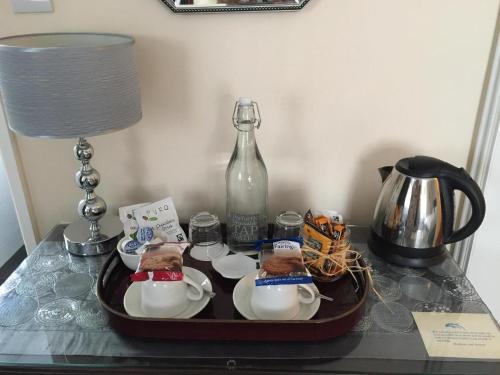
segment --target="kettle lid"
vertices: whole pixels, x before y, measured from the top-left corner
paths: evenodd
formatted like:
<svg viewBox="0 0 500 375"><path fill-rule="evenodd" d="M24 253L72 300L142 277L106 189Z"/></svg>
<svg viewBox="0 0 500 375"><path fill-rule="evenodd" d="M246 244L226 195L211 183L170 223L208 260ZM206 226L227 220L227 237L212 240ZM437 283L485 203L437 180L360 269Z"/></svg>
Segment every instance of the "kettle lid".
<svg viewBox="0 0 500 375"><path fill-rule="evenodd" d="M414 157L406 158L402 159L397 162L396 167L397 170L402 173L409 176L419 178L433 178L440 177L443 170L458 169L450 164L438 159L426 156L419 155Z"/></svg>

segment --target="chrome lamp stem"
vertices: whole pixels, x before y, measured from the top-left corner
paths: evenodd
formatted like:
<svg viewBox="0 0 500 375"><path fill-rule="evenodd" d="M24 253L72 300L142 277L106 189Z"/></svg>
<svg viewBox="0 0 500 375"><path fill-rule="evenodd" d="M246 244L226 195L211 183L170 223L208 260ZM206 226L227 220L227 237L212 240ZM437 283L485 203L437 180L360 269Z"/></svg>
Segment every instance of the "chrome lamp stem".
<svg viewBox="0 0 500 375"><path fill-rule="evenodd" d="M81 162L81 167L75 176L75 180L78 187L85 191L85 198L81 200L78 205L78 212L81 217L89 221L90 238L96 240L100 238L100 226L98 222L104 215L107 209L107 205L103 199L95 194L94 189L99 185L100 179L100 175L98 171L94 169L90 163L90 159L93 157L94 151L92 146L86 139L81 137L78 142L74 147L74 152L75 158Z"/></svg>
<svg viewBox="0 0 500 375"><path fill-rule="evenodd" d="M71 224L65 229L64 236L66 249L71 253L77 255L96 255L110 252L116 244L118 235L122 232L122 227L120 222L117 217L110 216L104 217L107 210L107 206L104 200L94 192L95 188L100 184L100 175L98 171L92 167L89 160L93 157L94 151L92 146L85 138L80 137L73 150L76 159L81 162L81 167L75 176L75 180L78 187L85 191L85 198L81 200L78 205L78 210L81 220Z"/></svg>

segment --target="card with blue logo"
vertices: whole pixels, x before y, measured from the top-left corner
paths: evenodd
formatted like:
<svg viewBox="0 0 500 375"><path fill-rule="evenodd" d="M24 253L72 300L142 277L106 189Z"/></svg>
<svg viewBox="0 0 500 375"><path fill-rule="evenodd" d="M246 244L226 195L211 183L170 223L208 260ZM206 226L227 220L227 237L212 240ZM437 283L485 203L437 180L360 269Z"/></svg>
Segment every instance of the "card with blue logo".
<svg viewBox="0 0 500 375"><path fill-rule="evenodd" d="M500 359L500 333L497 326L489 314L461 313L414 312L413 313L414 318L429 356L430 357L472 358L479 359Z"/></svg>

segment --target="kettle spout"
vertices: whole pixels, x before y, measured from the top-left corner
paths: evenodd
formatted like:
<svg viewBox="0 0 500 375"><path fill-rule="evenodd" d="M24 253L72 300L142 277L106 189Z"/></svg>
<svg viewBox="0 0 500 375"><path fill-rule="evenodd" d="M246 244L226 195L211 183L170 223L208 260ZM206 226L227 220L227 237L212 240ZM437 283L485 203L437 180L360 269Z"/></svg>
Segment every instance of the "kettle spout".
<svg viewBox="0 0 500 375"><path fill-rule="evenodd" d="M392 172L393 168L392 166L385 166L378 169L380 175L382 179L382 182L386 182L385 181L390 174Z"/></svg>

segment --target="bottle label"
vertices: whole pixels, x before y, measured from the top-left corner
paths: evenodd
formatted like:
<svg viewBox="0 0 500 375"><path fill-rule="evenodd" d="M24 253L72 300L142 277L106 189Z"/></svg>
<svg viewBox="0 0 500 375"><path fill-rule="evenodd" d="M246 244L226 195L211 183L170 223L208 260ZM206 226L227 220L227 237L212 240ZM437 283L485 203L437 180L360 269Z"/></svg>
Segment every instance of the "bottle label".
<svg viewBox="0 0 500 375"><path fill-rule="evenodd" d="M230 232L234 240L240 242L251 242L255 241L259 239L259 214L251 215L231 214L230 227Z"/></svg>

